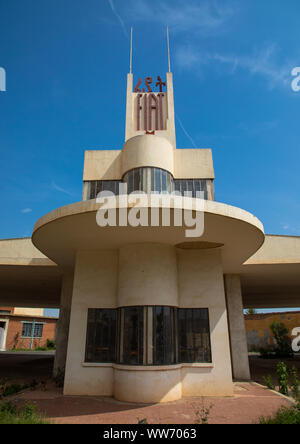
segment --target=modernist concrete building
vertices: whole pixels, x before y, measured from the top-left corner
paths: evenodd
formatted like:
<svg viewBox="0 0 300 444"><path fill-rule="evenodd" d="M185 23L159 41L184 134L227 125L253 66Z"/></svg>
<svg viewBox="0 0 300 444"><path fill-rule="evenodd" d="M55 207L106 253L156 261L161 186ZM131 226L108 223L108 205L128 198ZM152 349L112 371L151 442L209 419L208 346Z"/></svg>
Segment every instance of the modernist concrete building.
<svg viewBox="0 0 300 444"><path fill-rule="evenodd" d="M300 305L300 237L265 236L262 223L249 212L214 201L214 170L211 149L177 149L176 144L172 74L167 72L165 86L160 77L155 81L148 77L134 87L132 74L128 74L125 143L122 149L87 151L85 155L83 181L83 200L52 211L37 221L31 239L7 240L0 241L0 305L60 307L60 315L57 331L57 350L54 370L65 368L64 394L69 395L107 395L123 401L142 402L165 402L179 399L184 396L229 395L233 393L233 379L250 379L243 307L296 307ZM174 190L178 192L191 191L192 197L160 200L157 193L167 194ZM187 235L191 217L203 224L204 230ZM106 190L120 195L96 201L97 193ZM183 208L189 208L190 219L186 219L180 224L176 218ZM141 191L156 198L149 204ZM140 195L132 196L127 203L127 194L138 190ZM105 219L110 214L113 223L102 226ZM122 184L128 187L124 195ZM201 190L203 198L196 197Z"/></svg>

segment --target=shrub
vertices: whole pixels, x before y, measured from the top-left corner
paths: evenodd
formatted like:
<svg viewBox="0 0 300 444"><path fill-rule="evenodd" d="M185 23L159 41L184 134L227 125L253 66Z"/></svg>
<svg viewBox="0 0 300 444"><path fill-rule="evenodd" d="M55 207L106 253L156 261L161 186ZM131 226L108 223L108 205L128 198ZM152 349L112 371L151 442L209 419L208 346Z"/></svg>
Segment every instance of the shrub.
<svg viewBox="0 0 300 444"><path fill-rule="evenodd" d="M64 384L65 370L64 368L58 368L56 372L56 374L53 378L54 381L57 387L62 388Z"/></svg>
<svg viewBox="0 0 300 444"><path fill-rule="evenodd" d="M36 406L25 402L23 406L19 410L14 403L10 402L4 402L0 404L0 424L50 424L45 418L40 415L36 413Z"/></svg>
<svg viewBox="0 0 300 444"><path fill-rule="evenodd" d="M287 407L281 407L276 414L272 417L263 417L259 418L259 424L300 424L300 403L299 403L295 406L293 406L289 408Z"/></svg>
<svg viewBox="0 0 300 444"><path fill-rule="evenodd" d="M288 330L285 324L281 323L277 321L274 321L270 326L270 328L273 334L276 341L276 356L282 358L289 357L293 356L293 352L290 344L290 340L288 336Z"/></svg>
<svg viewBox="0 0 300 444"><path fill-rule="evenodd" d="M298 378L297 370L295 366L293 366L290 372L290 376L291 380L290 386L292 391L293 396L295 399L299 399L299 386L300 382Z"/></svg>
<svg viewBox="0 0 300 444"><path fill-rule="evenodd" d="M264 384L268 387L267 388L271 390L275 390L275 385L273 383L272 377L273 376L269 375L265 377L263 377Z"/></svg>
<svg viewBox="0 0 300 444"><path fill-rule="evenodd" d="M16 384L13 383L6 386L5 387L2 393L2 396L5 397L13 395L18 393L23 390L27 389L29 387L28 385L24 385Z"/></svg>
<svg viewBox="0 0 300 444"><path fill-rule="evenodd" d="M287 367L284 362L279 362L277 365L277 375L279 388L279 392L284 395L288 396L288 374Z"/></svg>
<svg viewBox="0 0 300 444"><path fill-rule="evenodd" d="M47 339L47 343L46 345L48 349L52 349L55 350L56 348L56 344L55 340L53 340Z"/></svg>

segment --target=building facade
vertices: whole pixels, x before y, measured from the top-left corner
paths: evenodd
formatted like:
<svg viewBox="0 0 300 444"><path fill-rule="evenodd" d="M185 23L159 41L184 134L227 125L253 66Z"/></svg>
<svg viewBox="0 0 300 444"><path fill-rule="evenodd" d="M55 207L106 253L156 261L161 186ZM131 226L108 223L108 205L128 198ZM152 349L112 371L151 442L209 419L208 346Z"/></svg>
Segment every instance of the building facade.
<svg viewBox="0 0 300 444"><path fill-rule="evenodd" d="M241 209L215 201L212 153L211 149L181 149L176 146L175 120L172 73L168 72L164 83L159 76L156 83L150 76L133 84L133 74L127 76L125 143L120 150L94 150L85 152L82 201L54 210L37 221L31 239L0 241L0 300L61 308L57 329L57 347L54 370L65 369L64 395L112 396L121 401L140 402L165 402L177 400L184 396L229 396L233 394L233 379L246 380L250 378L246 333L243 312L244 307L298 306L300 285L300 238L265 235L262 223L253 215ZM18 275L21 288L11 280ZM42 305L40 289L44 289Z"/></svg>
<svg viewBox="0 0 300 444"><path fill-rule="evenodd" d="M274 321L284 324L288 330L288 335L292 342L293 339L292 334L293 330L300 327L300 311L295 311L291 312L258 313L254 314L245 315L245 324L247 337L248 351L258 351L260 348L271 349L276 345L276 341L272 332L270 326Z"/></svg>
<svg viewBox="0 0 300 444"><path fill-rule="evenodd" d="M44 316L44 310L39 308L4 307L0 307L0 351L5 351L19 349L34 349L40 347L46 347L48 340L54 341L55 339L56 325L57 319L52 317Z"/></svg>

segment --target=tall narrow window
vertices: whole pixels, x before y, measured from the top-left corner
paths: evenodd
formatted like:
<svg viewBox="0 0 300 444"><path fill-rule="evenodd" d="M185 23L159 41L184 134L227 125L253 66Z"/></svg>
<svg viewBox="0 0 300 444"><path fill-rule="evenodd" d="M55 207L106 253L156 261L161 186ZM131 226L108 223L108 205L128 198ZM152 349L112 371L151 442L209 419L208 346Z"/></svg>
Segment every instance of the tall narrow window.
<svg viewBox="0 0 300 444"><path fill-rule="evenodd" d="M89 309L88 312L87 337L86 342L86 351L85 362L115 362L116 356L116 325L117 311L113 309Z"/></svg>
<svg viewBox="0 0 300 444"><path fill-rule="evenodd" d="M167 365L176 363L175 341L175 308L171 307L155 306L157 307L153 307L153 365Z"/></svg>
<svg viewBox="0 0 300 444"><path fill-rule="evenodd" d="M121 333L120 344L120 363L131 365L144 365L144 307L127 307L120 310L120 329Z"/></svg>
<svg viewBox="0 0 300 444"><path fill-rule="evenodd" d="M202 363L211 362L211 357L210 334L209 324L208 309L178 309L179 356L179 361L185 363L199 362Z"/></svg>

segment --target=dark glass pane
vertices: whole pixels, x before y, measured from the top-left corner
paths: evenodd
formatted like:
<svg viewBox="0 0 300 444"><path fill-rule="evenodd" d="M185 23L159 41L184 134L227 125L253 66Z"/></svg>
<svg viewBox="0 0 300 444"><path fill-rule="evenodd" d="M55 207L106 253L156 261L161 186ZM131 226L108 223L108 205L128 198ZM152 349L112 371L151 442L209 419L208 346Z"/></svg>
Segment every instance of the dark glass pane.
<svg viewBox="0 0 300 444"><path fill-rule="evenodd" d="M100 193L102 190L102 181L95 181L95 197L97 197L98 193Z"/></svg>
<svg viewBox="0 0 300 444"><path fill-rule="evenodd" d="M155 191L155 169L153 168L151 168L151 191Z"/></svg>
<svg viewBox="0 0 300 444"><path fill-rule="evenodd" d="M90 188L90 199L94 199L96 197L96 193L95 189L96 185L96 181L91 181Z"/></svg>
<svg viewBox="0 0 300 444"><path fill-rule="evenodd" d="M116 348L116 322L117 312L113 309L88 309L88 316L87 335L86 344L86 362L115 362Z"/></svg>
<svg viewBox="0 0 300 444"><path fill-rule="evenodd" d="M208 309L178 309L178 320L179 342L179 362L211 362L210 332L209 327Z"/></svg>
<svg viewBox="0 0 300 444"><path fill-rule="evenodd" d="M181 194L181 181L179 180L175 180L174 183L174 190L180 192Z"/></svg>
<svg viewBox="0 0 300 444"><path fill-rule="evenodd" d="M162 181L161 190L162 192L166 192L167 190L166 177L166 173L167 175L166 171L161 171Z"/></svg>
<svg viewBox="0 0 300 444"><path fill-rule="evenodd" d="M34 327L34 332L33 336L36 337L40 337L38 338L42 337L43 324L35 324Z"/></svg>
<svg viewBox="0 0 300 444"><path fill-rule="evenodd" d="M134 365L143 365L143 353L144 349L143 345L144 339L144 311L143 307L127 307L122 309L124 312L123 342L123 349L121 353L121 361L123 364Z"/></svg>
<svg viewBox="0 0 300 444"><path fill-rule="evenodd" d="M22 329L22 336L27 337L28 337L32 335L32 323L24 323Z"/></svg>
<svg viewBox="0 0 300 444"><path fill-rule="evenodd" d="M174 314L174 308L166 307L153 307L153 365L167 365L175 363L175 337Z"/></svg>
<svg viewBox="0 0 300 444"><path fill-rule="evenodd" d="M172 177L168 172L166 175L166 188L168 193L171 193L172 191Z"/></svg>
<svg viewBox="0 0 300 444"><path fill-rule="evenodd" d="M128 174L128 183L127 181L128 187L128 194L129 194L134 191L134 178L133 171L130 171Z"/></svg>
<svg viewBox="0 0 300 444"><path fill-rule="evenodd" d="M141 189L141 184L140 169L136 169L133 171L134 179L134 191L140 191Z"/></svg>
<svg viewBox="0 0 300 444"><path fill-rule="evenodd" d="M160 192L161 190L161 170L157 169L155 169L155 191Z"/></svg>

